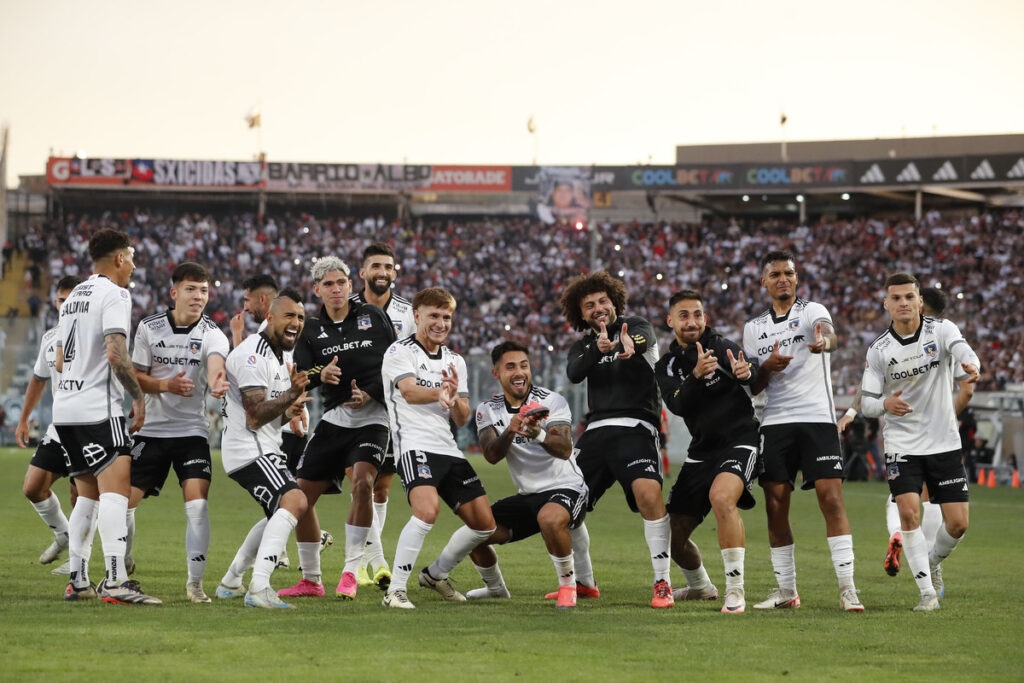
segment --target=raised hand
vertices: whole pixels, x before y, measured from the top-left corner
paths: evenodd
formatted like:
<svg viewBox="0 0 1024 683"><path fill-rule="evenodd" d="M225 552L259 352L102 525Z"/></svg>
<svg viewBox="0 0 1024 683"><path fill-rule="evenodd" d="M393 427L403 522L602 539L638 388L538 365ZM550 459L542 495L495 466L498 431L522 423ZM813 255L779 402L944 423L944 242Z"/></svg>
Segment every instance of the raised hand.
<svg viewBox="0 0 1024 683"><path fill-rule="evenodd" d="M229 326L233 339L236 344L240 341L245 329L244 311L240 311L233 316L232 316L229 322Z"/></svg>
<svg viewBox="0 0 1024 683"><path fill-rule="evenodd" d="M693 372L694 376L699 379L704 379L713 375L717 368L718 362L713 349L704 350L701 344L697 341L697 352L698 360Z"/></svg>
<svg viewBox="0 0 1024 683"><path fill-rule="evenodd" d="M330 362L320 372L321 382L325 384L338 385L340 382L341 371L337 364L337 356L335 355Z"/></svg>
<svg viewBox="0 0 1024 683"><path fill-rule="evenodd" d="M826 350L826 345L824 336L822 332L822 323L818 322L815 326L814 342L807 345L811 353L821 353Z"/></svg>
<svg viewBox="0 0 1024 683"><path fill-rule="evenodd" d="M962 363L961 366L964 371L968 374L968 378L965 381L970 384L974 384L977 383L980 377L980 372L977 366L966 363Z"/></svg>
<svg viewBox="0 0 1024 683"><path fill-rule="evenodd" d="M446 410L450 410L454 406L457 399L458 391L458 376L453 364L450 364L447 370L442 370L443 381L439 391L439 395L438 399L441 406Z"/></svg>
<svg viewBox="0 0 1024 683"><path fill-rule="evenodd" d="M883 405L886 412L896 416L902 416L907 414L913 412L909 404L900 397L903 392L902 389L884 400Z"/></svg>
<svg viewBox="0 0 1024 683"><path fill-rule="evenodd" d="M298 370L295 364L289 362L286 366L289 373L291 385L290 391L296 396L303 392L309 381L307 374Z"/></svg>
<svg viewBox="0 0 1024 683"><path fill-rule="evenodd" d="M219 370L212 384L211 382L210 389L211 395L215 398L222 398L227 392L230 386L225 374L224 370Z"/></svg>
<svg viewBox="0 0 1024 683"><path fill-rule="evenodd" d="M185 397L191 397L194 384L191 380L185 377L186 371L183 370L168 381L167 391L174 394Z"/></svg>
<svg viewBox="0 0 1024 683"><path fill-rule="evenodd" d="M785 369L793 359L793 356L784 355L779 353L779 342L775 341L772 353L760 366L765 370L771 372L778 372Z"/></svg>
<svg viewBox="0 0 1024 683"><path fill-rule="evenodd" d="M739 353L738 358L733 356L731 349L727 349L727 355L730 361L732 374L739 380L747 380L751 375L750 365L745 359L742 349Z"/></svg>
<svg viewBox="0 0 1024 683"><path fill-rule="evenodd" d="M623 350L616 357L620 359L626 359L632 357L635 353L635 345L628 333L627 324L623 323L620 333L619 340Z"/></svg>
<svg viewBox="0 0 1024 683"><path fill-rule="evenodd" d="M601 353L607 353L611 351L613 347L613 345L609 338L605 324L603 321L600 326L600 331L597 337L597 347Z"/></svg>
<svg viewBox="0 0 1024 683"><path fill-rule="evenodd" d="M357 382L354 378L351 382L351 396L349 400L343 404L344 406L355 409L363 407L368 401L370 397L367 393L362 391L357 385Z"/></svg>

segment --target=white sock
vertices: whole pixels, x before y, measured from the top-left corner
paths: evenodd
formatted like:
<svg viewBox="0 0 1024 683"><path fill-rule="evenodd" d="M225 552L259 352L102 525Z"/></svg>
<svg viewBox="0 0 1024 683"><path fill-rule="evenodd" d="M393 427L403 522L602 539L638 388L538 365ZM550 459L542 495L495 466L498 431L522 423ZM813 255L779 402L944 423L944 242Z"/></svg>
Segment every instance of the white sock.
<svg viewBox="0 0 1024 683"><path fill-rule="evenodd" d="M492 592L500 592L505 586L498 562L496 561L494 565L490 567L482 567L474 563L474 566L488 590Z"/></svg>
<svg viewBox="0 0 1024 683"><path fill-rule="evenodd" d="M902 529L902 544L905 557L909 565L922 596L934 593L929 565L927 544L921 528L910 530Z"/></svg>
<svg viewBox="0 0 1024 683"><path fill-rule="evenodd" d="M688 586L694 590L701 590L707 588L710 584L710 580L703 563L695 570L681 569Z"/></svg>
<svg viewBox="0 0 1024 683"><path fill-rule="evenodd" d="M39 503L32 503L34 508L41 518L49 527L53 531L55 538L58 542L66 541L68 536L68 520L61 508L60 502L57 496L51 490L50 497Z"/></svg>
<svg viewBox="0 0 1024 683"><path fill-rule="evenodd" d="M886 524L890 538L897 533L901 531L901 523L899 515L898 507L890 494L886 499L886 505L885 509L886 519Z"/></svg>
<svg viewBox="0 0 1024 683"><path fill-rule="evenodd" d="M929 559L930 567L936 567L942 563L955 549L963 538L953 538L948 532L944 524L942 524L937 531L934 543L931 548Z"/></svg>
<svg viewBox="0 0 1024 683"><path fill-rule="evenodd" d="M837 578L840 592L854 588L854 553L852 539L852 535L846 534L827 538L835 571Z"/></svg>
<svg viewBox="0 0 1024 683"><path fill-rule="evenodd" d="M373 502L373 505L375 514L375 518L377 522L377 529L379 534L383 534L383 530L386 521L388 504L388 500L386 500L382 503Z"/></svg>
<svg viewBox="0 0 1024 683"><path fill-rule="evenodd" d="M365 564L365 556L367 544L367 538L372 531L372 527L365 527L347 524L345 526L345 562L343 572L350 572L355 574L361 566ZM379 549L379 535L377 546Z"/></svg>
<svg viewBox="0 0 1024 683"><path fill-rule="evenodd" d="M322 583L320 552L320 541L308 542L296 542L296 543L298 554L299 562L302 569L302 578L315 583Z"/></svg>
<svg viewBox="0 0 1024 683"><path fill-rule="evenodd" d="M126 514L126 526L127 530L125 538L126 545L124 554L126 558L133 558L133 553L134 539L136 528L136 524L135 513L137 508L128 508Z"/></svg>
<svg viewBox="0 0 1024 683"><path fill-rule="evenodd" d="M464 525L455 531L438 557L428 568L428 573L436 579L446 578L456 565L460 562L474 549L489 538L494 533L495 529L481 531L472 529Z"/></svg>
<svg viewBox="0 0 1024 683"><path fill-rule="evenodd" d="M378 517L377 504L374 503L372 523L368 534L366 538L364 556L365 562L369 567L371 572L378 567L386 564L386 560L384 556L380 533L381 527Z"/></svg>
<svg viewBox="0 0 1024 683"><path fill-rule="evenodd" d="M268 519L264 517L252 526L221 581L222 585L233 588L240 586L244 575L253 565Z"/></svg>
<svg viewBox="0 0 1024 683"><path fill-rule="evenodd" d="M590 539L588 530L585 523L581 523L576 529L570 529L572 541L575 574L577 583L590 588L597 587L589 551L590 547Z"/></svg>
<svg viewBox="0 0 1024 683"><path fill-rule="evenodd" d="M567 557L559 557L549 554L550 557L555 567L558 578L559 587L568 586L575 587L575 579L573 557L571 552Z"/></svg>
<svg viewBox="0 0 1024 683"><path fill-rule="evenodd" d="M270 586L270 577L284 551L289 536L297 524L297 519L287 509L279 508L270 518L267 523L256 555L249 590L255 592L263 590Z"/></svg>
<svg viewBox="0 0 1024 683"><path fill-rule="evenodd" d="M126 496L111 492L100 493L98 517L98 526L106 564L106 580L114 585L119 585L127 580L128 575L125 566L125 557L127 530L128 500Z"/></svg>
<svg viewBox="0 0 1024 683"><path fill-rule="evenodd" d="M940 504L936 504L929 501L923 504L923 511L921 527L925 537L927 545L929 549L934 545L939 528L944 526Z"/></svg>
<svg viewBox="0 0 1024 683"><path fill-rule="evenodd" d="M670 532L669 517L667 513L663 518L656 520L644 520L644 535L650 550L655 583L661 580L669 581L670 563Z"/></svg>
<svg viewBox="0 0 1024 683"><path fill-rule="evenodd" d="M208 501L203 498L184 502L184 508L187 521L185 539L187 562L187 569L189 581L201 581L205 573L210 540L210 527L208 509Z"/></svg>
<svg viewBox="0 0 1024 683"><path fill-rule="evenodd" d="M398 590L406 590L409 577L412 571L426 536L434 526L412 516L403 529L399 538L392 569L393 573L389 593Z"/></svg>
<svg viewBox="0 0 1024 683"><path fill-rule="evenodd" d="M98 510L98 501L79 496L69 518L69 565L71 570L70 581L76 588L82 588L89 585L88 567L96 518Z"/></svg>
<svg viewBox="0 0 1024 683"><path fill-rule="evenodd" d="M732 548L725 548L720 551L723 559L726 582L726 591L736 588L742 590L744 587L744 571L745 547L734 547Z"/></svg>
<svg viewBox="0 0 1024 683"><path fill-rule="evenodd" d="M770 549L773 568L780 589L796 593L795 551L795 544Z"/></svg>

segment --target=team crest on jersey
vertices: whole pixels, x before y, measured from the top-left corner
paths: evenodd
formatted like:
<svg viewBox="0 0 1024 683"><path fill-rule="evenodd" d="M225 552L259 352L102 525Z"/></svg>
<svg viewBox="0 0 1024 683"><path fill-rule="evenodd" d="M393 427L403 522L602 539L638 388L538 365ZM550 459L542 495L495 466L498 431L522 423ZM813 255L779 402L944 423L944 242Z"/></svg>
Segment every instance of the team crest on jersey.
<svg viewBox="0 0 1024 683"><path fill-rule="evenodd" d="M924 347L925 354L929 357L935 357L938 351L937 349L937 345L935 342L931 342Z"/></svg>
<svg viewBox="0 0 1024 683"><path fill-rule="evenodd" d="M254 355L250 355L247 359L246 364L253 367L256 366L257 362L257 357Z"/></svg>
<svg viewBox="0 0 1024 683"><path fill-rule="evenodd" d="M357 330L367 330L371 328L371 322L369 314L364 316L359 316L357 319Z"/></svg>
<svg viewBox="0 0 1024 683"><path fill-rule="evenodd" d="M189 352L194 353L199 353L201 350L202 344L200 340L189 340L188 347Z"/></svg>
<svg viewBox="0 0 1024 683"><path fill-rule="evenodd" d="M795 330L799 328L800 322L798 318L797 320L793 320L789 321L788 326L787 326L789 330Z"/></svg>
<svg viewBox="0 0 1024 683"><path fill-rule="evenodd" d="M418 478L432 478L431 470L428 464L419 464L417 468L417 474Z"/></svg>
<svg viewBox="0 0 1024 683"><path fill-rule="evenodd" d="M393 326L396 333L396 335L400 335L403 329L403 323L400 321L392 321Z"/></svg>

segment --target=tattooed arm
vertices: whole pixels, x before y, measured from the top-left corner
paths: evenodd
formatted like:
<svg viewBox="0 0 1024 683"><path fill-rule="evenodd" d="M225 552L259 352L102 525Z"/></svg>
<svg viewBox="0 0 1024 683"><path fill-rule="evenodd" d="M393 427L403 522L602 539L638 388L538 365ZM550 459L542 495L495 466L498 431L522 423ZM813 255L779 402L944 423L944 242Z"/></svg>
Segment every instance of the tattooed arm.
<svg viewBox="0 0 1024 683"><path fill-rule="evenodd" d="M267 400L266 396L267 392L266 387L257 387L241 391L242 400L246 415L247 423L250 429L256 430L285 414L289 407L303 396L304 390L308 384L308 378L305 373L298 371L292 364L288 368L291 379L291 387L276 398Z"/></svg>
<svg viewBox="0 0 1024 683"><path fill-rule="evenodd" d="M132 421L129 427L129 433L135 433L142 427L145 419L145 405L144 394L137 377L127 349L126 336L120 333L105 334L105 345L108 362L113 372L124 388L132 398Z"/></svg>

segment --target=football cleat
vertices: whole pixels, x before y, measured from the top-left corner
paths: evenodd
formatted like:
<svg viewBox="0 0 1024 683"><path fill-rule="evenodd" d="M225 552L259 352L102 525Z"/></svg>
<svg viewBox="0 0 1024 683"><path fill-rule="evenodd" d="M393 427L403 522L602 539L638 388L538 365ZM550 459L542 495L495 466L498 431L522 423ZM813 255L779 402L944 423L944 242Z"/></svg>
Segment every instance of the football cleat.
<svg viewBox="0 0 1024 683"><path fill-rule="evenodd" d="M371 582L376 585L381 590L386 592L390 585L392 576L391 572L388 566L385 564L380 567L375 571Z"/></svg>
<svg viewBox="0 0 1024 683"><path fill-rule="evenodd" d="M308 580L303 578L294 586L277 591L278 596L285 597L321 597L325 596L325 590L322 583Z"/></svg>
<svg viewBox="0 0 1024 683"><path fill-rule="evenodd" d="M245 595L243 604L247 607L274 609L286 609L295 608L291 604L281 601L270 586L266 588L258 591L248 591Z"/></svg>
<svg viewBox="0 0 1024 683"><path fill-rule="evenodd" d="M653 595L651 605L654 608L667 608L674 605L673 593L670 585L665 579L655 582L653 589Z"/></svg>
<svg viewBox="0 0 1024 683"><path fill-rule="evenodd" d="M921 600L918 605L913 608L913 611L918 612L935 611L940 609L940 605L938 597L935 593L930 593L922 595Z"/></svg>
<svg viewBox="0 0 1024 683"><path fill-rule="evenodd" d="M212 602L211 598L205 593L201 580L189 581L186 584L186 595L191 602L196 603L208 603Z"/></svg>
<svg viewBox="0 0 1024 683"><path fill-rule="evenodd" d="M374 585L374 581L368 571L366 566L361 566L357 572L357 586L364 587Z"/></svg>
<svg viewBox="0 0 1024 683"><path fill-rule="evenodd" d="M727 589L723 606L720 611L723 613L740 614L744 613L746 604L744 590L742 587Z"/></svg>
<svg viewBox="0 0 1024 683"><path fill-rule="evenodd" d="M67 534L62 534L56 536L54 541L43 551L39 557L39 562L44 565L54 562L68 546L69 543Z"/></svg>
<svg viewBox="0 0 1024 683"><path fill-rule="evenodd" d="M890 576L896 576L900 568L900 558L902 547L901 533L898 530L890 539L888 547L883 563L883 567L886 573Z"/></svg>
<svg viewBox="0 0 1024 683"><path fill-rule="evenodd" d="M71 573L70 566L70 560L66 560L63 564L51 570L51 574L56 575L67 575Z"/></svg>
<svg viewBox="0 0 1024 683"><path fill-rule="evenodd" d="M64 601L77 601L91 599L95 599L99 597L95 588L92 584L82 588L77 588L71 583L69 583L64 593Z"/></svg>
<svg viewBox="0 0 1024 683"><path fill-rule="evenodd" d="M436 579L431 576L425 567L419 574L419 584L423 587L436 591L446 601L459 602L466 601L466 597L454 588L451 581L448 577L441 579Z"/></svg>
<svg viewBox="0 0 1024 683"><path fill-rule="evenodd" d="M581 599L588 598L600 598L600 591L597 586L589 587L577 582L576 584L577 594L577 598ZM558 595L558 590L545 594L544 599L548 600L557 599Z"/></svg>
<svg viewBox="0 0 1024 683"><path fill-rule="evenodd" d="M754 605L754 609L775 609L800 608L800 599L798 595L795 591L790 591L778 588L764 601Z"/></svg>
<svg viewBox="0 0 1024 683"><path fill-rule="evenodd" d="M941 565L938 565L930 569L932 585L938 597L944 597L944 584Z"/></svg>
<svg viewBox="0 0 1024 683"><path fill-rule="evenodd" d="M415 609L414 604L408 599L407 592L404 588L386 593L382 601L382 605L388 607L402 609Z"/></svg>
<svg viewBox="0 0 1024 683"><path fill-rule="evenodd" d="M699 600L717 600L719 596L718 588L709 582L707 586L701 589L694 589L689 586L673 590L673 597L675 601Z"/></svg>
<svg viewBox="0 0 1024 683"><path fill-rule="evenodd" d="M342 599L351 600L355 598L358 586L355 574L351 572L343 572L336 589L336 595Z"/></svg>
<svg viewBox="0 0 1024 683"><path fill-rule="evenodd" d="M575 586L559 586L556 608L560 609L575 608L576 606L577 591Z"/></svg>
<svg viewBox="0 0 1024 683"><path fill-rule="evenodd" d="M140 590L139 583L134 580L127 580L119 585L111 585L106 581L101 582L98 587L98 592L103 601L112 604L133 605L137 604L152 605L159 605L163 602L155 597L145 594Z"/></svg>
<svg viewBox="0 0 1024 683"><path fill-rule="evenodd" d="M506 586L503 583L500 588L491 590L487 586L470 590L465 593L466 599L510 599L511 596Z"/></svg>
<svg viewBox="0 0 1024 683"><path fill-rule="evenodd" d="M236 587L230 587L220 583L215 592L215 596L219 599L232 599L244 596L247 592L247 586L243 583Z"/></svg>
<svg viewBox="0 0 1024 683"><path fill-rule="evenodd" d="M844 611L851 612L864 612L865 610L863 605L859 599L857 590L852 587L841 592L840 599L840 605Z"/></svg>
<svg viewBox="0 0 1024 683"><path fill-rule="evenodd" d="M331 546L334 542L334 538L332 534L325 530L321 530L320 547L320 551L321 555L327 547Z"/></svg>

